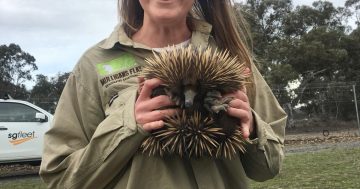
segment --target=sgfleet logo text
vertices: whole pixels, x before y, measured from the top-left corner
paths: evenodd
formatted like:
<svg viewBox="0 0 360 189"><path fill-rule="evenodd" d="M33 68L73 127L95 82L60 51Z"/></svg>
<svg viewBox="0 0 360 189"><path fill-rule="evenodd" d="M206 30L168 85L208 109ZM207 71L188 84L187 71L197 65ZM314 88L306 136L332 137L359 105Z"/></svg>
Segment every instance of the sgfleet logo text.
<svg viewBox="0 0 360 189"><path fill-rule="evenodd" d="M14 145L18 145L28 141L32 139L36 138L35 135L35 131L31 132L26 132L20 131L17 133L9 133L7 138L12 139L8 141Z"/></svg>

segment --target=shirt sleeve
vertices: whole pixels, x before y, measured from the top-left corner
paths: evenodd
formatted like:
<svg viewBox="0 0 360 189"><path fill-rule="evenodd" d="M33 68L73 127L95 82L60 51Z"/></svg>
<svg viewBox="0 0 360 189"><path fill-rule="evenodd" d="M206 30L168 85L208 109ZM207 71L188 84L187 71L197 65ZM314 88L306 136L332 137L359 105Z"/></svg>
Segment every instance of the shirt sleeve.
<svg viewBox="0 0 360 189"><path fill-rule="evenodd" d="M253 66L254 82L255 91L252 97L253 101L252 106L252 111L254 119L254 124L256 131L257 138L253 140L251 144L246 147L247 151L240 156L243 166L248 177L257 181L264 181L273 178L279 173L284 156L284 138L287 115L281 107L267 84L255 66Z"/></svg>
<svg viewBox="0 0 360 189"><path fill-rule="evenodd" d="M116 175L120 174L133 155L135 154L147 134L136 125L134 114L134 105L136 98L136 87L130 87L120 92L118 97L113 102L111 106L111 110L105 112L102 107L101 101L94 91L90 91L89 87L82 83L77 71L75 71L70 76L64 89L58 104L54 117L51 129L45 134L43 156L40 171L40 176L49 188L103 188L107 186Z"/></svg>

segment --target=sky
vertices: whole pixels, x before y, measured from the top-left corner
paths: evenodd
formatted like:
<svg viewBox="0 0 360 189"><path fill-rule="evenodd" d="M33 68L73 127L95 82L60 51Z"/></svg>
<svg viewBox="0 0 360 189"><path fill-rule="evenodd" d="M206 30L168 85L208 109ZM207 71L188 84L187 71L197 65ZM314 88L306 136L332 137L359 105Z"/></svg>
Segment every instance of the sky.
<svg viewBox="0 0 360 189"><path fill-rule="evenodd" d="M60 1L42 0L0 0L0 45L14 43L20 45L23 51L27 52L35 57L38 70L33 73L33 75L39 74L43 74L51 77L60 72L70 72L80 57L87 49L108 36L111 33L118 22L117 13L117 0L64 0ZM293 0L294 5L310 5L315 0ZM328 0L336 6L343 6L345 0ZM35 82L26 82L27 89L31 89ZM239 2L243 0L235 0Z"/></svg>

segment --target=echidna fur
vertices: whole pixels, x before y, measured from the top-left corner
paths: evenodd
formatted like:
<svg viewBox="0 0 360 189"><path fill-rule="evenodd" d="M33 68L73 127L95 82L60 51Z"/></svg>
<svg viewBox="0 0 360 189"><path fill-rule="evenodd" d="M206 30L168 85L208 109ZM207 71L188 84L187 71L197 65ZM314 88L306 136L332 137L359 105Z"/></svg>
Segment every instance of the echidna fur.
<svg viewBox="0 0 360 189"><path fill-rule="evenodd" d="M151 135L145 139L141 146L143 153L162 156L167 155L176 154L182 157L197 157L208 156L218 158L228 158L230 159L240 152L245 153L244 146L248 141L243 138L239 126L240 122L237 118L229 116L226 112L229 102L233 99L225 98L221 98L223 94L230 93L239 90L244 86L249 75L244 73L246 66L236 57L232 57L228 51L220 51L216 49L208 48L196 48L192 46L188 47L168 50L160 53L154 53L153 57L146 59L146 64L143 69L142 74L146 79L158 78L164 82L164 85L153 91L153 96L164 95L168 95L175 103L180 110L175 116L168 117L164 120L165 126L159 130L153 131Z"/></svg>

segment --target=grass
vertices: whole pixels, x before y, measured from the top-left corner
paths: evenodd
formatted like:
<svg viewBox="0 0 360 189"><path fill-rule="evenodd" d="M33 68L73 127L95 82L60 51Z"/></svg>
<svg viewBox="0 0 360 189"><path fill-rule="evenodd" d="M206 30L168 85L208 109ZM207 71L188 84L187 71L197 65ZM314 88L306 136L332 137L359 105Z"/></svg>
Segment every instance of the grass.
<svg viewBox="0 0 360 189"><path fill-rule="evenodd" d="M251 188L258 189L262 188L273 189L288 189L286 188L297 189L356 189L360 188L360 148L354 149L339 149L308 153L294 154L287 155L281 172L276 178L263 183L251 182Z"/></svg>
<svg viewBox="0 0 360 189"><path fill-rule="evenodd" d="M38 177L34 177L36 178L31 178L15 179L11 180L3 181L0 180L0 188L3 189L46 189L46 187Z"/></svg>
<svg viewBox="0 0 360 189"><path fill-rule="evenodd" d="M360 148L355 149L342 149L330 150L308 153L291 154L287 155L281 173L276 178L262 183L251 181L251 188L254 189L315 189L356 189L360 188ZM0 179L0 189L21 189L25 188L40 189L46 188L39 178L26 178L21 180L1 181Z"/></svg>

